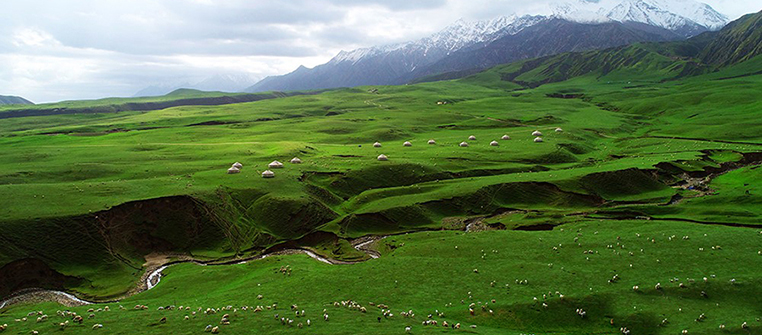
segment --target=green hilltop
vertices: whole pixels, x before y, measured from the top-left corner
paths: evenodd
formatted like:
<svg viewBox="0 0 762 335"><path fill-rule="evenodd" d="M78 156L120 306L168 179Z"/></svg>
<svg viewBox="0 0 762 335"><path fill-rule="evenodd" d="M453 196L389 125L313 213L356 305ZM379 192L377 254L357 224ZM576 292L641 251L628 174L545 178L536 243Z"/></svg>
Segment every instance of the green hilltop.
<svg viewBox="0 0 762 335"><path fill-rule="evenodd" d="M155 98L95 100L0 108L0 283L0 298L27 287L61 290L101 303L72 308L32 299L0 309L0 320L12 333L51 332L64 328L80 332L102 323L106 332L119 334L198 333L211 324L225 333L292 333L302 331L341 334L423 333L536 334L641 334L745 334L762 332L759 316L762 251L762 169L762 111L759 45L761 12L743 17L722 30L681 42L642 44L593 52L571 53L503 65L459 79L399 86L358 87L325 91L234 95L216 92L181 91ZM167 268L157 288L136 294L149 272L168 262L186 262ZM274 159L284 163L270 179L260 175ZM73 317L56 311L70 310L86 317L83 323L58 324ZM28 311L43 311L51 320L35 322ZM226 174L233 162L243 163L240 173ZM328 265L304 255L305 250L327 259ZM462 329L441 327L444 320Z"/></svg>

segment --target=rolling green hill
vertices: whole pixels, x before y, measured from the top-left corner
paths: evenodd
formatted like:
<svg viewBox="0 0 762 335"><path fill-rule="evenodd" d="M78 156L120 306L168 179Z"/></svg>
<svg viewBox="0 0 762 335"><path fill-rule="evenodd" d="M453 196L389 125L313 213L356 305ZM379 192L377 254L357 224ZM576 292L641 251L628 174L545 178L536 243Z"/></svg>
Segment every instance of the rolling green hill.
<svg viewBox="0 0 762 335"><path fill-rule="evenodd" d="M204 310L222 307L232 320L221 331L298 332L297 325L281 325L279 317L293 318L319 333L403 333L408 325L414 334L456 331L422 324L431 319L463 324L461 331L489 334L522 333L622 333L624 327L636 333L675 334L688 329L691 334L736 333L759 333L760 236L762 209L758 184L762 150L760 57L736 39L715 36L758 36L756 13L711 36L705 35L681 44L641 44L599 52L568 54L504 65L462 79L401 86L378 86L299 94L269 94L267 99L214 105L177 103L197 99L229 99L216 93L178 92L161 98L72 102L39 107L42 111L64 108L89 112L0 118L0 265L0 297L24 288L61 289L92 300L120 301L70 309L93 318L67 327L81 332L100 322L109 333L195 333L221 323L220 316ZM0 310L0 324L8 323L12 332L53 331L72 317L56 315L57 304L30 301ZM169 262L194 260L220 266L173 265L157 288L133 296L147 272ZM271 253L296 249L313 252L343 265L321 263L304 255ZM18 321L32 309L51 315L49 322ZM274 159L284 163L272 179L260 177ZM116 107L167 102L174 106L151 110ZM365 313L333 303L351 299L367 308ZM698 62L694 55L702 49L719 51ZM292 303L306 310L309 317L293 316ZM244 164L239 174L226 174L233 162ZM390 305L394 316L383 315L378 303ZM371 252L358 248L369 237ZM137 304L150 305L150 310L131 310ZM411 310L418 316L406 317L398 312Z"/></svg>
<svg viewBox="0 0 762 335"><path fill-rule="evenodd" d="M208 105L213 106L249 102L305 94L316 94L321 91L301 92L273 92L252 94L240 93L207 92L189 89L179 89L164 96L133 98L110 98L94 100L70 101L30 106L14 106L0 107L0 119L22 117L59 115L70 114L93 114L114 113L128 111L147 111L163 109L180 106Z"/></svg>
<svg viewBox="0 0 762 335"><path fill-rule="evenodd" d="M0 96L0 105L22 104L29 105L33 104L33 103L21 97L13 96Z"/></svg>

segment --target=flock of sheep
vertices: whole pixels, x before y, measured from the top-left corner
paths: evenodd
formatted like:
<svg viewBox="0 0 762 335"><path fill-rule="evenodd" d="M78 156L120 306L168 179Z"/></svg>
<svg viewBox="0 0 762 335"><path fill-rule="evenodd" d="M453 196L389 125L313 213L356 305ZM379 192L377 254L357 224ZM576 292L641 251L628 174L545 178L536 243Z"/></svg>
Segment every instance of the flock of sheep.
<svg viewBox="0 0 762 335"><path fill-rule="evenodd" d="M230 305L217 308L192 308L188 306L173 306L159 307L155 310L162 312L161 318L154 325L202 319L205 326L203 330L210 333L221 333L225 327L249 314L271 312L275 322L287 327L303 328L312 326L316 323L307 317L310 313L296 305L291 305L290 310L279 309L277 303L267 305L234 307ZM444 321L445 313L438 310L418 318L412 310L393 313L389 306L370 302L365 305L353 300L332 302L333 307L361 313L376 313L378 321L402 318L408 324L404 326L405 332L411 332L413 325L407 321L421 322L422 327L436 326L457 329L461 328L460 323ZM618 236L607 244L600 245L601 252L583 246L585 235L581 227L572 231L574 245L583 249L580 256L589 262L595 262L594 258L601 257L604 252L623 257L629 262L635 251L645 255L644 247L634 247ZM55 314L60 318L54 321L41 311L34 311L15 322L24 322L36 319L36 323L57 322L61 330L77 325L82 326L86 320L94 322L99 319L98 313L106 313L111 310L108 306L101 308L91 308L81 315L70 311L59 311ZM666 295L668 286L686 290L692 286L705 285L717 280L715 275L710 274L700 280L669 278L669 284L655 283L651 292L661 292ZM496 299L477 301L469 290L467 298L459 301L472 316L479 314L493 316L498 311L493 311ZM564 295L558 291L544 291L532 298L532 307L538 310L544 310L562 301L567 301ZM577 305L575 312L577 317L587 320L590 316L585 305ZM692 240L689 236L664 235L664 239L670 243ZM557 254L567 247L566 244L552 242L547 247L552 254ZM655 237L648 237L635 232L636 237L649 245L659 243ZM631 330L625 325L620 324L611 318L610 325L618 327L621 334L630 334ZM615 285L621 280L619 272L608 279L608 284ZM635 284L632 288L634 294L648 294L647 290ZM499 254L497 249L490 251L481 250L480 255L483 260L491 254ZM694 322L706 322L712 318L701 312ZM278 274L290 274L291 267L287 265L274 272ZM327 305L319 315L325 323L329 321ZM728 327L748 331L752 326L744 321L740 326ZM526 279L516 278L516 285L528 286L530 282ZM135 305L135 312L150 310L146 305ZM94 331L105 327L102 323L95 323L91 326ZM501 286L494 280L488 284L493 288ZM473 272L475 276L482 276L479 270L474 267ZM735 279L728 279L731 286L739 284ZM10 327L6 324L0 326L0 333ZM661 321L660 326L666 325L670 322L666 318ZM721 323L718 329L725 330L727 324ZM720 246L712 244L714 250L723 250ZM701 295L705 300L709 296L702 290ZM688 334L688 329L683 329L681 334ZM264 296L258 295L255 299L262 300ZM119 306L119 310L125 310L124 306ZM455 250L462 250L455 244ZM453 307L451 302L445 307ZM208 320L216 320L208 325ZM549 267L553 268L553 263L549 263ZM509 289L509 284L505 284L505 288ZM217 314L224 314L218 319ZM601 315L593 315L594 319ZM32 334L39 333L33 330ZM564 232L564 228L558 230Z"/></svg>
<svg viewBox="0 0 762 335"><path fill-rule="evenodd" d="M180 316L174 317L166 313L157 322L150 324L153 326L179 320L187 321L199 318L213 318L218 314L223 314L216 325L208 324L203 328L204 332L215 334L221 333L222 326L229 326L234 318L241 318L248 312L255 314L267 311L274 311L274 320L285 326L301 328L313 326L312 319L306 318L307 312L295 304L290 306L290 311L279 310L277 302L269 305L247 306L235 308L231 305L215 308L192 308L188 306L160 306L156 310L165 313L176 310ZM56 314L62 322L58 323L59 329L64 330L74 325L82 325L87 320L96 320L96 313L110 312L110 308L107 306L99 309L89 308L86 317L75 312L58 310ZM386 304L375 304L371 302L364 306L352 300L332 302L335 308L343 308L362 313L368 313L372 307L381 311L377 320L394 318L394 314ZM50 318L42 311L32 311L26 316L31 317L37 316L36 323L45 323ZM433 319L433 315L429 314L427 319L421 322L423 326L438 325L437 321ZM443 320L442 326L460 330L460 323L449 324ZM399 312L406 318L414 318L416 314L411 310ZM146 311L150 308L145 305L139 304L134 306L135 311ZM325 323L329 321L328 309L323 309L321 317ZM104 328L102 323L94 323L91 329L96 330ZM0 332L4 332L10 327L4 323L0 328ZM28 317L14 320L18 323L27 322ZM29 333L34 335L39 334L39 330L33 330ZM405 331L410 333L411 327L406 325ZM119 310L124 311L128 310L120 304ZM437 311L436 315L441 317L445 315ZM263 299L260 294L257 299ZM293 316L289 316L292 312Z"/></svg>

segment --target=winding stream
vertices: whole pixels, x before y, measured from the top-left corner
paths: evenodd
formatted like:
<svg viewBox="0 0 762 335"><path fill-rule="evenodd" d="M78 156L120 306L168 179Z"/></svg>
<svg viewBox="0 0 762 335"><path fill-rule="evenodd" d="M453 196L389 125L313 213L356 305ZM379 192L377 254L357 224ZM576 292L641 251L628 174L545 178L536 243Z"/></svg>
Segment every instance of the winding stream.
<svg viewBox="0 0 762 335"><path fill-rule="evenodd" d="M285 249L233 262L228 262L216 264L194 260L185 260L170 262L160 266L148 274L144 283L142 281L135 294L155 288L161 282L162 272L172 265L187 263L193 263L200 266L217 265L229 265L244 264L251 261L263 259L272 256L301 253L305 254L317 261L332 265L354 264L363 261L345 261L327 258L319 255L310 250L304 249ZM31 301L37 302L48 301L52 301L60 303L66 306L79 306L99 303L116 302L114 301L90 301L79 298L69 293L55 290L49 290L32 288L17 293L7 298L0 302L0 310L6 307L17 303ZM364 241L352 245L354 248L365 253L373 259L379 258L378 253L365 247L371 243L383 238L382 236L368 238L367 241Z"/></svg>

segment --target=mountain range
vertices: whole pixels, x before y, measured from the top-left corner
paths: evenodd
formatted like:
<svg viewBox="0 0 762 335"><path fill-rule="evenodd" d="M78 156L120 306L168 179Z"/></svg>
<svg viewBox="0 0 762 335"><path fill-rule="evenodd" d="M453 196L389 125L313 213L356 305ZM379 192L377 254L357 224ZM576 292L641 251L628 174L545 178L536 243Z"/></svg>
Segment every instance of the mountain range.
<svg viewBox="0 0 762 335"><path fill-rule="evenodd" d="M342 51L327 63L312 68L300 67L286 75L268 77L246 89L247 92L304 90L367 85L392 85L432 79L442 79L476 72L498 64L566 52L599 49L641 42L682 40L706 31L717 30L725 25L729 19L707 5L691 0L627 0L616 2L601 0L576 0L555 6L553 15L502 16L491 20L471 22L460 20L433 35L414 41L404 43Z"/></svg>
<svg viewBox="0 0 762 335"><path fill-rule="evenodd" d="M740 76L745 76L762 73L759 69L762 61L758 56L762 54L762 12L746 15L715 32L708 32L683 41L677 41L669 43L640 43L602 50L566 53L497 66L487 71L498 76L502 81L510 82L526 87L536 87L544 84L563 81L582 76L592 77L601 81L620 80L639 80L641 76L648 76L647 80L667 81L687 77L715 72L720 69L738 65Z"/></svg>

